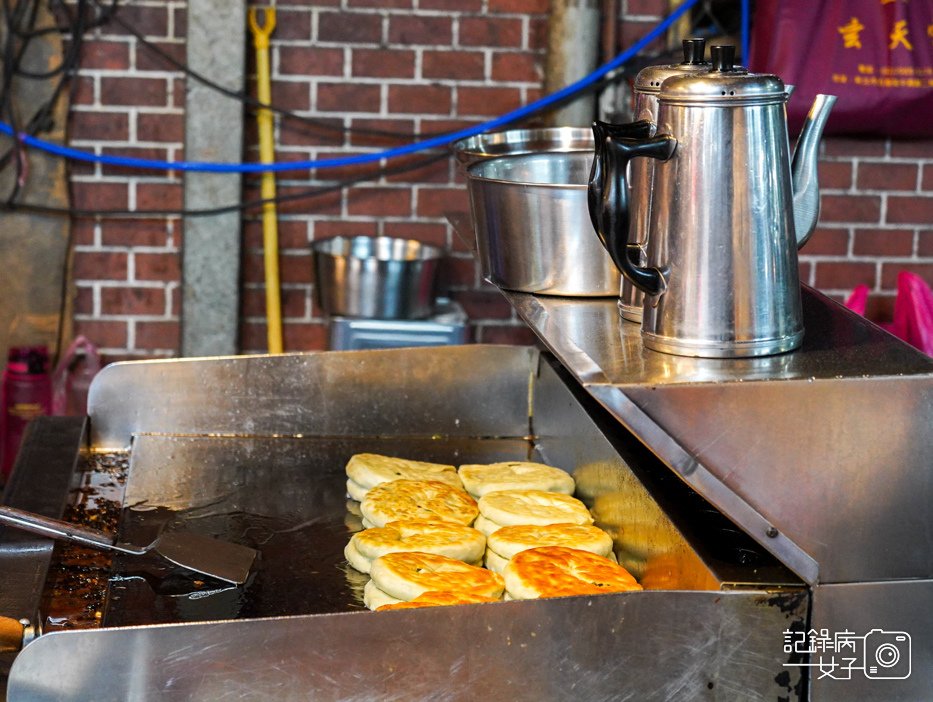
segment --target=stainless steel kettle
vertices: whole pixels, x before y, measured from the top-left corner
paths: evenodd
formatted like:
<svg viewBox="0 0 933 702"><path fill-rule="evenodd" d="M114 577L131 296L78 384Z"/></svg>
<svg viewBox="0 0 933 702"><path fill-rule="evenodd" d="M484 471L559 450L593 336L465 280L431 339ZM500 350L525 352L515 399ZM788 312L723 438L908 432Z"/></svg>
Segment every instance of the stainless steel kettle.
<svg viewBox="0 0 933 702"><path fill-rule="evenodd" d="M670 77L707 71L711 66L705 59L706 40L702 38L683 39L683 62L678 64L656 65L646 67L637 74L634 84L634 118L650 125L649 137L655 135L659 103L658 98L661 84ZM649 234L649 215L651 201L655 161L647 158L633 160L630 167L630 195L634 205L631 216L630 234L628 238L629 253L636 265L646 265L645 250ZM642 322L642 313L644 293L623 276L621 283L618 306L620 315L626 320L638 323Z"/></svg>
<svg viewBox="0 0 933 702"><path fill-rule="evenodd" d="M711 71L667 78L660 86L656 137L637 139L602 135L595 127L597 156L607 173L589 199L596 231L623 275L645 293L641 334L646 347L667 353L704 357L737 357L771 355L795 349L802 341L803 330L796 251L814 230L818 216L817 151L820 137L835 97L818 96L798 141L793 163L790 158L785 106L788 93L778 76L751 73L734 65L734 46L713 46ZM629 219L626 171L629 161L641 155L656 159L644 265L638 265L628 253Z"/></svg>

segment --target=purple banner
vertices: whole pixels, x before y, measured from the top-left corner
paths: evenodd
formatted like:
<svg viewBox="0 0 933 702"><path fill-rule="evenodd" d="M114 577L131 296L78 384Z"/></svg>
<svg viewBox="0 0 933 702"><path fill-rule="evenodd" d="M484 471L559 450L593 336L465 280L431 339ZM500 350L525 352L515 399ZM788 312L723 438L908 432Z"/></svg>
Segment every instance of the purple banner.
<svg viewBox="0 0 933 702"><path fill-rule="evenodd" d="M787 84L796 85L796 90L788 104L791 133L797 133L816 93L834 94L839 97L826 128L827 134L869 134L902 137L933 137L933 0L757 0L749 65L752 70L777 74Z"/></svg>

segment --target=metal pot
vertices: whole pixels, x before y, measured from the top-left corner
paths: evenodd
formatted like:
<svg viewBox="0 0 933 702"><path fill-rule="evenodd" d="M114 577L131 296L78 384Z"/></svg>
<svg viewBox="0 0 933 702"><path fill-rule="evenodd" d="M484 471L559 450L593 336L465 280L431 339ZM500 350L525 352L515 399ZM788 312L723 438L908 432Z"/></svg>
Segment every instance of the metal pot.
<svg viewBox="0 0 933 702"><path fill-rule="evenodd" d="M459 140L452 145L457 159L465 168L478 161L503 156L550 152L558 153L581 152L594 152L594 139L590 129L579 127L557 127L555 128L515 129L481 134Z"/></svg>
<svg viewBox="0 0 933 702"><path fill-rule="evenodd" d="M409 239L364 236L348 237L340 236L312 242L313 262L318 303L327 315L381 319L417 319L429 316L433 310L437 266L444 253L440 248Z"/></svg>
<svg viewBox="0 0 933 702"><path fill-rule="evenodd" d="M619 272L593 232L587 208L587 182L593 157L592 153L540 153L527 155L503 157L476 162L466 170L478 251L484 274L494 284L509 290L550 295L579 296L616 296L620 283Z"/></svg>

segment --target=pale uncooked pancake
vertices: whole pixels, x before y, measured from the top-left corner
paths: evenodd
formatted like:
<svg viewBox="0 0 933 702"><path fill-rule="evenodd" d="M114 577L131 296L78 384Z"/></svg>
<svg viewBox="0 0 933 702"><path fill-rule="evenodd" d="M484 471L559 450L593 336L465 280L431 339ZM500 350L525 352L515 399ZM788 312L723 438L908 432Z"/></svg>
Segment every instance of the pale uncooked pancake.
<svg viewBox="0 0 933 702"><path fill-rule="evenodd" d="M374 611L383 606L399 603L403 601L389 595L377 587L375 583L370 579L365 585L363 589L363 602L367 608Z"/></svg>
<svg viewBox="0 0 933 702"><path fill-rule="evenodd" d="M362 502L362 501L369 490L361 486L352 479L348 478L346 485L347 495L358 502Z"/></svg>
<svg viewBox="0 0 933 702"><path fill-rule="evenodd" d="M574 491L574 480L570 474L559 468L539 463L515 461L489 464L469 464L460 466L458 473L466 490L477 499L488 492L522 489L532 489L571 495Z"/></svg>
<svg viewBox="0 0 933 702"><path fill-rule="evenodd" d="M502 526L486 518L481 514L476 517L473 527L483 533L487 538Z"/></svg>
<svg viewBox="0 0 933 702"><path fill-rule="evenodd" d="M544 525L561 523L578 524L592 524L593 520L592 516L582 502L568 495L535 490L510 490L488 493L479 499L479 511L485 518L503 526L520 525Z"/></svg>
<svg viewBox="0 0 933 702"><path fill-rule="evenodd" d="M479 512L476 503L466 492L439 481L397 480L380 484L370 490L361 504L361 511L367 521L377 527L382 527L393 521L416 519L445 521L470 526Z"/></svg>
<svg viewBox="0 0 933 702"><path fill-rule="evenodd" d="M349 564L355 569L363 573L370 573L371 560L360 553L356 546L354 539L358 534L355 534L347 544L344 550L344 554Z"/></svg>
<svg viewBox="0 0 933 702"><path fill-rule="evenodd" d="M510 559L516 554L527 549L546 546L563 546L587 551L602 556L608 556L612 551L613 542L610 536L603 530L591 525L577 524L553 524L549 525L526 525L502 527L488 537L488 548L506 559Z"/></svg>
<svg viewBox="0 0 933 702"><path fill-rule="evenodd" d="M504 587L502 577L485 569L469 565L457 560L438 555L415 552L387 554L373 561L370 574L376 587L392 596L407 602L428 591L471 592L493 598L500 597Z"/></svg>
<svg viewBox="0 0 933 702"><path fill-rule="evenodd" d="M585 551L557 546L530 549L516 554L505 568L503 574L508 592L514 599L530 599L576 595L589 595L642 589L628 571L606 558Z"/></svg>
<svg viewBox="0 0 933 702"><path fill-rule="evenodd" d="M370 561L388 553L408 551L416 551L446 556L469 563L475 562L482 559L485 549L486 541L485 536L474 528L457 524L423 520L403 520L391 522L382 528L368 529L353 536L350 543L354 545L359 554Z"/></svg>
<svg viewBox="0 0 933 702"><path fill-rule="evenodd" d="M488 548L487 547L485 554L485 567L492 571L501 575L505 567L508 563L509 559L503 557Z"/></svg>
<svg viewBox="0 0 933 702"><path fill-rule="evenodd" d="M368 490L382 483L401 479L418 480L435 480L462 489L462 484L454 466L413 460L368 453L361 453L351 457L346 467L347 476L364 489Z"/></svg>
<svg viewBox="0 0 933 702"><path fill-rule="evenodd" d="M397 604L384 605L376 609L379 611L428 607L495 602L499 601L498 599L470 592L427 591L410 602L401 602Z"/></svg>

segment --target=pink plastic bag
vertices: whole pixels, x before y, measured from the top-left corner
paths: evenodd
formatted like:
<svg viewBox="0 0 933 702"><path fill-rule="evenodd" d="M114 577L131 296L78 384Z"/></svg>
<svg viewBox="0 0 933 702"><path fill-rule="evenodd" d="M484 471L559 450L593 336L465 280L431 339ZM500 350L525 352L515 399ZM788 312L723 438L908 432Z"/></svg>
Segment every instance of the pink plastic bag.
<svg viewBox="0 0 933 702"><path fill-rule="evenodd" d="M930 287L919 275L902 270L898 275L897 290L892 323L879 325L894 335L928 355L933 356L933 292ZM868 286L861 285L856 287L845 303L846 307L859 314L864 315L868 294Z"/></svg>

